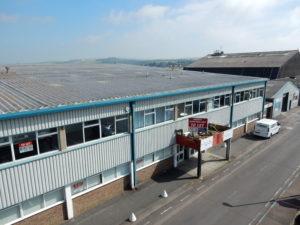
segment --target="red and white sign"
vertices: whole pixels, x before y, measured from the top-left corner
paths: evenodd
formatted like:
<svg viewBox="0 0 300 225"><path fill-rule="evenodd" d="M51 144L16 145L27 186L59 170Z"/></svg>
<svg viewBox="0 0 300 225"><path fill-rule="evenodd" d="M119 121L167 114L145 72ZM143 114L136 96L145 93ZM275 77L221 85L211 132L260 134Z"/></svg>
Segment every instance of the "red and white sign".
<svg viewBox="0 0 300 225"><path fill-rule="evenodd" d="M19 146L19 151L20 153L24 153L28 152L33 151L33 145L32 141L27 141L29 142L20 143Z"/></svg>
<svg viewBox="0 0 300 225"><path fill-rule="evenodd" d="M203 151L204 151L213 146L213 136L209 136L211 137L208 137L204 139L201 140L201 146L200 150Z"/></svg>
<svg viewBox="0 0 300 225"><path fill-rule="evenodd" d="M206 118L189 118L189 122L188 120L189 126L189 131L192 132L206 132L208 127L208 119Z"/></svg>

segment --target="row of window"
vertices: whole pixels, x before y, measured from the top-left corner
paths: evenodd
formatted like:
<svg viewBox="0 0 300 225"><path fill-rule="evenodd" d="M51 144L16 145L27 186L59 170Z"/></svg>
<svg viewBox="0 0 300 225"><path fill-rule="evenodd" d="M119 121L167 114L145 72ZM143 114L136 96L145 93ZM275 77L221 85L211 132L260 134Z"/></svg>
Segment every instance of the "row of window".
<svg viewBox="0 0 300 225"><path fill-rule="evenodd" d="M41 195L25 201L21 203L0 211L0 225L7 224L35 213L40 210L50 207L60 202L64 201L64 192L62 188L51 192Z"/></svg>
<svg viewBox="0 0 300 225"><path fill-rule="evenodd" d="M57 128L52 128L50 129L18 135L10 137L4 137L0 138L0 164L1 164L21 159L45 153L47 152L59 150L59 137ZM129 123L128 114L124 115L96 120L89 121L65 126L67 146L70 146L102 138L121 133L129 132Z"/></svg>
<svg viewBox="0 0 300 225"><path fill-rule="evenodd" d="M255 98L259 97L263 97L264 93L264 88L259 88L255 89L249 90L237 92L235 94L235 103L239 103L240 102L249 100Z"/></svg>
<svg viewBox="0 0 300 225"><path fill-rule="evenodd" d="M241 119L237 121L233 122L232 127L234 128L240 126L247 124L245 123L247 122L260 118L260 113L256 113L252 115L251 115L246 118Z"/></svg>

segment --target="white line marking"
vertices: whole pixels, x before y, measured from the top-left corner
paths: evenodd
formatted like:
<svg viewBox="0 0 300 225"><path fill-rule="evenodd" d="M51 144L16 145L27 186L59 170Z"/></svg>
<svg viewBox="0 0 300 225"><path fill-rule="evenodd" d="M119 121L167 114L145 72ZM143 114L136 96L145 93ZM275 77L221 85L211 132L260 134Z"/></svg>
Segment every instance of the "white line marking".
<svg viewBox="0 0 300 225"><path fill-rule="evenodd" d="M273 203L270 208L272 209L276 204L276 202L273 202Z"/></svg>
<svg viewBox="0 0 300 225"><path fill-rule="evenodd" d="M234 163L233 166L235 166L239 164L240 163L242 162L240 161L238 161Z"/></svg>
<svg viewBox="0 0 300 225"><path fill-rule="evenodd" d="M206 185L202 185L196 189L198 191L204 188Z"/></svg>
<svg viewBox="0 0 300 225"><path fill-rule="evenodd" d="M288 185L289 188L293 183L295 181L291 181Z"/></svg>
<svg viewBox="0 0 300 225"><path fill-rule="evenodd" d="M190 194L186 196L179 201L182 202L191 196L190 195Z"/></svg>
<svg viewBox="0 0 300 225"><path fill-rule="evenodd" d="M293 177L297 171L296 169L292 174Z"/></svg>
<svg viewBox="0 0 300 225"><path fill-rule="evenodd" d="M274 195L275 197L282 189L282 187L280 187L276 192Z"/></svg>
<svg viewBox="0 0 300 225"><path fill-rule="evenodd" d="M164 211L159 214L162 215L171 209L172 209L172 206L171 206L165 210Z"/></svg>
<svg viewBox="0 0 300 225"><path fill-rule="evenodd" d="M269 202L265 204L265 207L267 207L269 203Z"/></svg>
<svg viewBox="0 0 300 225"><path fill-rule="evenodd" d="M288 179L284 182L285 186L289 181L289 179Z"/></svg>
<svg viewBox="0 0 300 225"><path fill-rule="evenodd" d="M219 178L219 175L216 176L211 179L213 181Z"/></svg>
<svg viewBox="0 0 300 225"><path fill-rule="evenodd" d="M222 172L225 173L230 170L229 169L229 168L226 169Z"/></svg>
<svg viewBox="0 0 300 225"><path fill-rule="evenodd" d="M260 219L258 222L259 223L261 223L265 217L266 215L265 213Z"/></svg>

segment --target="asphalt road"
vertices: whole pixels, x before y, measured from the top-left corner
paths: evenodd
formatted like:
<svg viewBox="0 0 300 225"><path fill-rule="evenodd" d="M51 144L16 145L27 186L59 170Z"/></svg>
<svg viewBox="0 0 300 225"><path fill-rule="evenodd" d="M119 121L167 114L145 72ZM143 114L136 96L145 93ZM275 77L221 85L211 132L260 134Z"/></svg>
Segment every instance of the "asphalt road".
<svg viewBox="0 0 300 225"><path fill-rule="evenodd" d="M264 215L276 204L273 200L280 195L300 172L300 113L298 109L295 113L289 113L287 117L282 121L283 128L280 133L276 135L255 150L246 155L234 162L227 168L216 174L207 181L199 184L170 203L162 209L155 212L138 223L147 225L151 224L178 225L187 224L224 225L239 225L258 224L264 219Z"/></svg>

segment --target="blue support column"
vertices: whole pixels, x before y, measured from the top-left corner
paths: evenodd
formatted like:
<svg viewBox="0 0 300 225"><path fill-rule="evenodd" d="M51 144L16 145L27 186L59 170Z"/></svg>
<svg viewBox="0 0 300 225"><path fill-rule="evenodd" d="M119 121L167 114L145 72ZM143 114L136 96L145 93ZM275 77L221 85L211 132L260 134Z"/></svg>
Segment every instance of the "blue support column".
<svg viewBox="0 0 300 225"><path fill-rule="evenodd" d="M264 116L265 101L266 91L267 81L264 82L264 86L263 101L262 109L261 120Z"/></svg>
<svg viewBox="0 0 300 225"><path fill-rule="evenodd" d="M233 85L232 87L232 95L231 93L232 99L231 103L230 118L230 128L232 128L233 118L234 105L235 101L235 96L234 95L235 91L235 87Z"/></svg>
<svg viewBox="0 0 300 225"><path fill-rule="evenodd" d="M136 165L136 143L135 122L135 102L130 102L131 123L131 133L130 131L131 137L131 158L132 168L131 172L132 180L132 188L135 188L137 184L137 180Z"/></svg>

